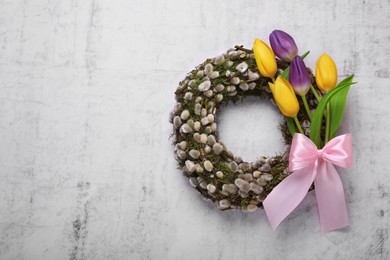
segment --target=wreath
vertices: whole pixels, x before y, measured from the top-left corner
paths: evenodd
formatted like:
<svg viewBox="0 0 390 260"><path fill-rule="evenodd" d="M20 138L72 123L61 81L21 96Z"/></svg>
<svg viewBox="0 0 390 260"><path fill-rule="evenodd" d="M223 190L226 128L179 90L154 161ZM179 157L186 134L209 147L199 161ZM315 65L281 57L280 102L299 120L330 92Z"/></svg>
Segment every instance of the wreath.
<svg viewBox="0 0 390 260"><path fill-rule="evenodd" d="M299 56L297 47L292 37L285 32L276 30L269 36L272 49L264 42L256 39L252 50L238 45L215 57L209 59L197 66L179 84L175 93L176 103L170 117L173 128L174 151L179 167L192 185L206 198L212 201L222 210L237 209L252 212L263 205L264 199L290 174L289 167L290 149L294 134L298 132L312 140L319 148L336 134L334 128L330 129L331 116L329 106L331 98L324 102L337 84L337 72L333 61L326 53L317 61L316 78L303 61L309 52ZM284 116L279 128L285 143L285 150L274 156L261 155L255 162L246 162L228 150L219 138L218 127L218 112L230 102L244 101L246 96L257 96L261 100L268 100L279 108ZM345 91L337 96L344 110L346 95ZM352 76L342 82L348 82L348 89L352 82Z"/></svg>

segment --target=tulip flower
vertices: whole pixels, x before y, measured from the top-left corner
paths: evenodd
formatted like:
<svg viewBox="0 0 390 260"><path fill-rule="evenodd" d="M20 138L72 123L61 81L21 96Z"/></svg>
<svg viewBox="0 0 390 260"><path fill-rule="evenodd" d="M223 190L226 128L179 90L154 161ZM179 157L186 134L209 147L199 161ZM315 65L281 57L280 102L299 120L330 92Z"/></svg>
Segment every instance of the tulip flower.
<svg viewBox="0 0 390 260"><path fill-rule="evenodd" d="M330 56L325 53L320 56L320 57L317 62L316 67L316 72L315 74L317 86L323 91L327 92L331 90L336 86L337 82L337 71L336 66L334 62Z"/></svg>
<svg viewBox="0 0 390 260"><path fill-rule="evenodd" d="M323 91L327 92L331 90L336 87L337 81L337 69L335 64L331 57L325 53L320 56L317 62L316 67L316 82L318 87ZM325 144L329 141L330 123L330 105L331 104L327 103L326 108L326 116L325 139Z"/></svg>
<svg viewBox="0 0 390 260"><path fill-rule="evenodd" d="M311 111L308 105L306 98L306 94L309 90L311 86L311 82L309 74L307 69L302 58L300 56L296 56L292 61L290 65L289 78L289 80L294 90L297 95L301 96L306 112L310 120L311 120L312 116Z"/></svg>
<svg viewBox="0 0 390 260"><path fill-rule="evenodd" d="M274 52L272 50L267 44L262 41L258 39L255 39L253 49L254 54L256 62L256 63L260 72L264 77L273 78L275 75L277 71L277 66Z"/></svg>
<svg viewBox="0 0 390 260"><path fill-rule="evenodd" d="M270 34L269 38L271 46L276 55L281 59L287 62L291 62L292 59L297 55L298 51L298 50L297 46L294 40L290 35L283 31L279 30L275 30Z"/></svg>
<svg viewBox="0 0 390 260"><path fill-rule="evenodd" d="M292 87L289 82L280 76L274 81L276 82L273 83L269 82L269 85L271 90L273 94L273 96L282 114L288 117L296 117L297 114L299 110L299 104L296 96Z"/></svg>
<svg viewBox="0 0 390 260"><path fill-rule="evenodd" d="M300 56L296 56L292 61L290 65L289 78L289 80L296 94L302 96L306 95L310 88L311 82L309 74L307 69L302 58Z"/></svg>

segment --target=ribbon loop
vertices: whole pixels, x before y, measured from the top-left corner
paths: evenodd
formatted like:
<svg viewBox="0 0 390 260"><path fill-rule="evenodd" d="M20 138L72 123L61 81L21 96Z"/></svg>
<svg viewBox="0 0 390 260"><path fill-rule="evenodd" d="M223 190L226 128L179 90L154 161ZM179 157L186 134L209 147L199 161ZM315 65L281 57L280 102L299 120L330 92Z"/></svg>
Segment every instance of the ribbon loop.
<svg viewBox="0 0 390 260"><path fill-rule="evenodd" d="M295 134L291 145L289 161L289 172L293 172L297 170L305 168L310 165L314 163L317 158L317 148L315 144L309 139L304 135L300 134Z"/></svg>
<svg viewBox="0 0 390 260"><path fill-rule="evenodd" d="M344 135L338 136L334 138L327 143L322 150L323 152L323 159L333 164L343 168L349 168L352 164L352 134L346 134Z"/></svg>
<svg viewBox="0 0 390 260"><path fill-rule="evenodd" d="M348 225L348 214L345 202L344 193L341 181L339 175L333 165L335 165L345 168L352 166L352 138L351 134L342 135L335 138L328 142L323 148L318 150L314 143L308 138L301 134L295 134L292 142L289 160L289 169L292 173L276 186L263 202L264 208L273 229L275 229L299 204L304 198L314 181L320 218L321 230L326 232L344 227Z"/></svg>

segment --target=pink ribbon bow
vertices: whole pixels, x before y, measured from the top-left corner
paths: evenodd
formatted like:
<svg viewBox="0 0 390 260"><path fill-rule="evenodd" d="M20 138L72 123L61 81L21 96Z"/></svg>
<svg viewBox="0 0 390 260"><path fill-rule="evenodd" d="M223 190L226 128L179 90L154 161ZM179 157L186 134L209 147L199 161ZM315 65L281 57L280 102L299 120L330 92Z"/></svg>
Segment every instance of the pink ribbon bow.
<svg viewBox="0 0 390 260"><path fill-rule="evenodd" d="M322 149L318 150L315 144L303 134L295 134L291 146L289 161L289 171L292 173L273 189L263 202L264 208L273 229L275 230L282 220L294 210L304 198L308 191L314 180L316 198L317 198L321 228L322 232L326 232L337 229L343 228L349 224L348 216L342 183L334 165L344 168L349 168L352 164L352 138L351 134L347 134L336 137L327 143Z"/></svg>

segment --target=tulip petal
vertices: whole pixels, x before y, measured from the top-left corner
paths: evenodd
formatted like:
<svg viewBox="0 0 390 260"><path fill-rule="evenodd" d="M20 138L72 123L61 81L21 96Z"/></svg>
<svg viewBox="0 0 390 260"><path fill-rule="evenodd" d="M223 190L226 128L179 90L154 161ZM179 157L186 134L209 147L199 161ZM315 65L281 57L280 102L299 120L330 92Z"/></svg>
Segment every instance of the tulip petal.
<svg viewBox="0 0 390 260"><path fill-rule="evenodd" d="M273 95L276 102L282 114L288 117L295 117L297 114L299 110L299 104L293 89L289 82L284 79L280 76L279 76L273 85Z"/></svg>
<svg viewBox="0 0 390 260"><path fill-rule="evenodd" d="M275 88L274 84L270 82L268 84L273 94Z"/></svg>
<svg viewBox="0 0 390 260"><path fill-rule="evenodd" d="M283 31L279 30L275 30L270 34L269 38L271 46L277 56L281 59L287 62L291 62L292 59L297 55L298 51L297 45L296 44L294 40L290 35Z"/></svg>
<svg viewBox="0 0 390 260"><path fill-rule="evenodd" d="M335 64L331 57L327 54L325 53L320 56L320 57L317 62L316 69L316 82L318 87L322 90L327 92L331 90L336 86L337 82L337 69Z"/></svg>
<svg viewBox="0 0 390 260"><path fill-rule="evenodd" d="M267 44L262 41L258 39L255 39L253 49L254 54L256 62L256 63L261 74L265 77L273 78L277 71L277 66L275 56L272 50Z"/></svg>
<svg viewBox="0 0 390 260"><path fill-rule="evenodd" d="M295 93L302 96L307 94L306 93L309 91L311 83L310 76L302 58L300 56L296 56L292 61L290 65L290 67L289 80L294 89Z"/></svg>

